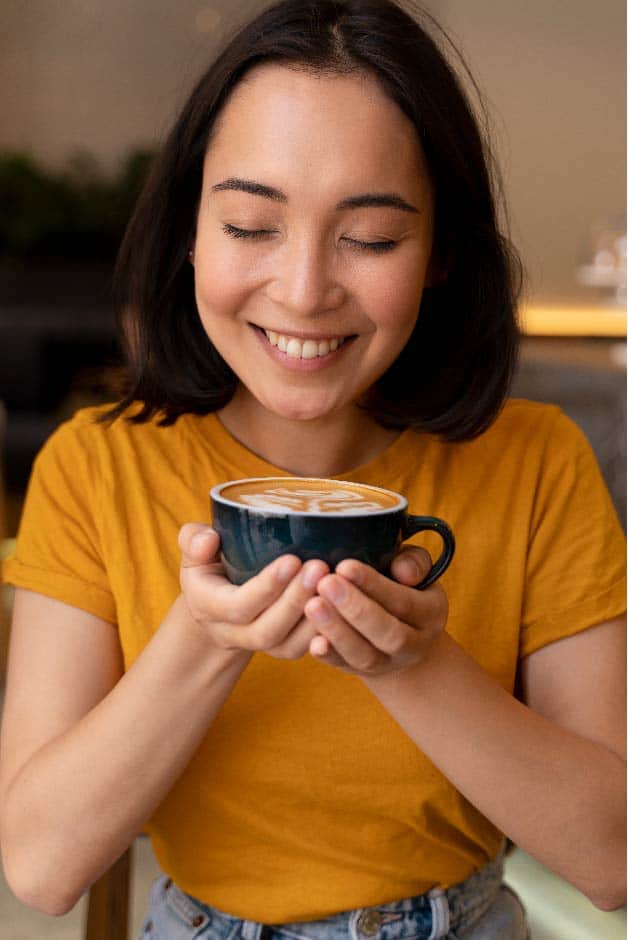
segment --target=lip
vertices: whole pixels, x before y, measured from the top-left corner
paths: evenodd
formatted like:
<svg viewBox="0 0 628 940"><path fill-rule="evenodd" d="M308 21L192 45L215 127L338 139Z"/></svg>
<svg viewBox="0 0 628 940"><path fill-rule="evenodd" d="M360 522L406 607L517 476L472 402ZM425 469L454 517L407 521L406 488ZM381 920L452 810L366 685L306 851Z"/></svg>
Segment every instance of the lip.
<svg viewBox="0 0 628 940"><path fill-rule="evenodd" d="M330 352L324 356L310 359L292 358L271 344L263 329L254 324L250 324L257 340L268 356L288 370L295 372L314 372L323 369L337 361L352 344L356 336L350 336L335 350ZM319 341L326 339L335 338L327 334L317 334L291 330L288 335L304 341L308 339ZM338 340L343 337L337 336Z"/></svg>
<svg viewBox="0 0 628 940"><path fill-rule="evenodd" d="M296 338L303 341L310 340L319 342L325 340L329 340L334 339L341 340L352 335L346 333L340 334L332 333L310 332L298 330L263 326L252 323L250 324L257 330L273 332L278 334Z"/></svg>

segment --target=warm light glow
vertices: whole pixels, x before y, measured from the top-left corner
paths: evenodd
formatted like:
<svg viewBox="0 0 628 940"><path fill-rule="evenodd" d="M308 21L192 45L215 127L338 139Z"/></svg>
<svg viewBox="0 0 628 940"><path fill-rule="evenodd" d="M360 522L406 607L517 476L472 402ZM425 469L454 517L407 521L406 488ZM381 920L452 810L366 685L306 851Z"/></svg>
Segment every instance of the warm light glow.
<svg viewBox="0 0 628 940"><path fill-rule="evenodd" d="M529 305L520 310L520 321L523 332L528 335L547 336L595 336L622 337L626 336L626 310L620 307L543 305Z"/></svg>

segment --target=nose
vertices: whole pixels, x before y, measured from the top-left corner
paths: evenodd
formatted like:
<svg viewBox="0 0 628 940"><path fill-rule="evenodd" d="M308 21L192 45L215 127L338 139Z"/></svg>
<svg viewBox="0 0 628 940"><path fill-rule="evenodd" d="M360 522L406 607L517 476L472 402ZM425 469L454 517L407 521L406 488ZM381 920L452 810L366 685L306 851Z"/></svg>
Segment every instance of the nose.
<svg viewBox="0 0 628 940"><path fill-rule="evenodd" d="M340 282L339 275L334 262L334 247L321 243L313 235L305 235L287 240L282 249L275 257L275 266L266 292L272 301L296 317L309 317L338 308L343 303L345 296L345 289Z"/></svg>

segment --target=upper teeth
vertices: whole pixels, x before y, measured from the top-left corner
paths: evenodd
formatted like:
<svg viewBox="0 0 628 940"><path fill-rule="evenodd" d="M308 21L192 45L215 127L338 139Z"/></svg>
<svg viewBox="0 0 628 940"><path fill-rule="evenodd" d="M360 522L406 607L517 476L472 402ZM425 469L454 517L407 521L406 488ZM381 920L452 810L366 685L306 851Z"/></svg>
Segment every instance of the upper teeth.
<svg viewBox="0 0 628 940"><path fill-rule="evenodd" d="M321 341L309 340L301 341L300 339L265 329L264 331L271 344L275 346L292 358L310 359L326 355L331 351L335 350L346 340L336 338L320 340Z"/></svg>

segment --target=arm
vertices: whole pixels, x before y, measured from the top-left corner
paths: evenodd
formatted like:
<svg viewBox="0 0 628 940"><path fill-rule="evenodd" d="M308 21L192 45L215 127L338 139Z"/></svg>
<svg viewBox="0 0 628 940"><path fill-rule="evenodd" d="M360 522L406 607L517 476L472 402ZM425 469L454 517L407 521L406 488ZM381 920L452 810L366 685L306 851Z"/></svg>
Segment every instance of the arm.
<svg viewBox="0 0 628 940"><path fill-rule="evenodd" d="M283 558L239 589L227 582L216 559L219 541L215 533L203 526L185 526L179 539L183 550L182 591L146 648L124 675L117 630L111 624L84 611L33 592L16 591L9 671L0 750L0 838L7 881L23 901L53 915L67 912L90 885L124 851L177 780L256 649L264 649L278 657L294 658L306 652L313 632L303 617L304 601L313 594L317 579L328 569L319 561L302 566L295 557Z"/></svg>
<svg viewBox="0 0 628 940"><path fill-rule="evenodd" d="M50 914L66 913L95 879L125 850L178 777L249 659L241 653L212 649L178 600L170 611L158 632L127 674L123 675L117 632L114 626L89 614L38 594L17 590L0 756L0 831L5 875L14 892L25 902Z"/></svg>
<svg viewBox="0 0 628 940"><path fill-rule="evenodd" d="M601 909L621 907L625 896L625 810L623 728L625 693L624 623L620 620L606 623L533 653L523 662L522 677L526 703L519 702L498 685L442 630L446 609L440 587L410 592L350 561L341 569L345 590L344 600L332 599L334 575L320 581L318 598L305 606L330 648L313 641L312 652L357 673L410 737L468 799L508 837L580 889ZM314 616L321 605L327 604L330 618L324 624ZM360 580L359 590L350 581Z"/></svg>
<svg viewBox="0 0 628 940"><path fill-rule="evenodd" d="M411 737L457 787L485 815L513 841L584 892L598 908L611 910L623 905L625 896L625 763L621 755L617 719L603 733L603 711L610 712L611 698L615 699L616 713L621 713L619 688L608 694L611 676L603 677L607 685L588 706L590 714L584 717L578 687L564 676L579 665L602 644L615 645L622 625L615 621L584 633L575 649L570 639L559 642L563 648L547 658L560 659L560 678L552 688L544 688L537 700L548 706L548 712L534 710L515 700L492 680L444 633L425 664L426 669L399 675L396 680L372 679L367 684ZM530 677L538 670L532 661L525 668Z"/></svg>

